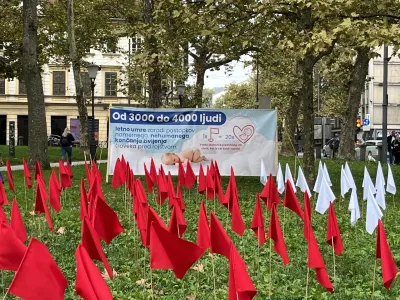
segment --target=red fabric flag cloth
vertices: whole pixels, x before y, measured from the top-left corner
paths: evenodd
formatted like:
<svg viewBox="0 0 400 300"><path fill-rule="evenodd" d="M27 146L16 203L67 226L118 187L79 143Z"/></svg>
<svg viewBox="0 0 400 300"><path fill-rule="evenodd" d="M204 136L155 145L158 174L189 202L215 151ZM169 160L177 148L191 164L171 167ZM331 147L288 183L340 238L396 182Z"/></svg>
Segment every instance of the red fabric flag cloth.
<svg viewBox="0 0 400 300"><path fill-rule="evenodd" d="M9 187L11 191L15 194L15 190L13 178L12 171L11 167L10 162L8 159L6 162L7 174Z"/></svg>
<svg viewBox="0 0 400 300"><path fill-rule="evenodd" d="M204 204L204 202L202 199L199 212L198 222L197 237L197 245L201 247L206 249L210 248L210 229L208 221L207 214Z"/></svg>
<svg viewBox="0 0 400 300"><path fill-rule="evenodd" d="M148 207L145 208L139 201L135 201L133 205L137 206L136 211L135 218L140 234L142 244L145 246L147 245L147 217Z"/></svg>
<svg viewBox="0 0 400 300"><path fill-rule="evenodd" d="M82 244L85 248L91 258L101 261L104 265L107 272L110 278L113 279L113 273L108 261L107 260L103 251L100 243L100 239L96 231L90 223L91 222L86 217L82 223Z"/></svg>
<svg viewBox="0 0 400 300"><path fill-rule="evenodd" d="M166 226L165 225L160 216L156 213L152 207L149 207L147 219L146 230L146 242L145 246L148 247L150 246L151 237L150 236L151 226L152 222L155 223L159 224L161 227L167 230Z"/></svg>
<svg viewBox="0 0 400 300"><path fill-rule="evenodd" d="M376 243L376 258L381 260L382 268L383 282L385 289L389 289L392 283L396 277L398 270L395 262L393 258L392 253L387 240L384 227L381 221L382 220L378 220L377 242Z"/></svg>
<svg viewBox="0 0 400 300"><path fill-rule="evenodd" d="M101 174L98 168L97 169L97 165L96 162L92 161L92 166L91 171L92 177L95 176L97 177L99 182L102 183L103 181L102 175Z"/></svg>
<svg viewBox="0 0 400 300"><path fill-rule="evenodd" d="M35 168L34 179L37 180L38 176L43 176L40 163L38 163L40 162L36 160L35 164Z"/></svg>
<svg viewBox="0 0 400 300"><path fill-rule="evenodd" d="M233 169L231 166L231 173L230 178L226 192L225 196L223 198L221 203L228 208L232 215L231 223L231 227L233 231L242 236L245 230L244 222L241 214L238 196L237 186ZM218 188L222 190L220 183Z"/></svg>
<svg viewBox="0 0 400 300"><path fill-rule="evenodd" d="M279 220L278 215L276 209L276 205L273 205L271 213L270 226L269 225L268 237L272 239L274 242L274 249L277 254L281 256L284 265L287 265L289 263L289 259L284 239L281 229Z"/></svg>
<svg viewBox="0 0 400 300"><path fill-rule="evenodd" d="M271 174L270 175L264 188L261 194L260 193L260 198L264 201L267 206L267 210L271 210L273 205L275 204L277 205L281 204L280 196L276 187L275 182Z"/></svg>
<svg viewBox="0 0 400 300"><path fill-rule="evenodd" d="M85 164L86 180L87 182L90 186L91 178L91 172L89 168L89 166L86 161L85 159Z"/></svg>
<svg viewBox="0 0 400 300"><path fill-rule="evenodd" d="M81 180L80 189L80 219L83 221L85 217L89 217L90 220L90 217L88 213L88 203L86 191L83 177Z"/></svg>
<svg viewBox="0 0 400 300"><path fill-rule="evenodd" d="M118 157L117 159L114 168L112 180L112 188L116 189L117 188L125 183L126 178L125 177L125 170L122 165L121 161Z"/></svg>
<svg viewBox="0 0 400 300"><path fill-rule="evenodd" d="M319 283L327 290L332 293L334 290L325 267L325 265L322 257L315 237L310 223L308 229L307 238L308 236L308 268L315 268L316 272L316 276Z"/></svg>
<svg viewBox="0 0 400 300"><path fill-rule="evenodd" d="M79 244L75 253L76 261L76 277L75 286L76 294L86 300L112 300L113 298L110 290L103 278L101 273L97 267L93 262L90 257L85 248L81 244Z"/></svg>
<svg viewBox="0 0 400 300"><path fill-rule="evenodd" d="M3 222L0 225L0 241L1 239L0 248L0 270L17 271L20 264L24 256L27 247L21 241L17 236L11 227L7 223Z"/></svg>
<svg viewBox="0 0 400 300"><path fill-rule="evenodd" d="M326 238L327 243L333 247L335 252L338 256L344 251L344 247L342 241L340 232L335 212L331 201L330 203L328 217L327 231Z"/></svg>
<svg viewBox="0 0 400 300"><path fill-rule="evenodd" d="M4 186L2 182L2 180L0 180L0 206L3 206L8 204L9 203L8 200L6 192Z"/></svg>
<svg viewBox="0 0 400 300"><path fill-rule="evenodd" d="M150 243L150 265L152 269L172 269L176 277L182 279L188 270L204 253L205 249L191 242L179 238L165 229L156 222L152 222L151 226Z"/></svg>
<svg viewBox="0 0 400 300"><path fill-rule="evenodd" d="M105 198L102 190L101 185L97 176L92 176L92 182L91 182L87 196L87 198L90 203L93 201L95 201L97 195L100 199L101 199L105 201Z"/></svg>
<svg viewBox="0 0 400 300"><path fill-rule="evenodd" d="M61 189L66 189L64 188L72 187L72 183L71 178L66 168L61 160L59 160L59 167L60 179L60 183Z"/></svg>
<svg viewBox="0 0 400 300"><path fill-rule="evenodd" d="M175 195L175 201L177 201L183 213L186 210L183 197L180 183L178 181L177 190L177 191Z"/></svg>
<svg viewBox="0 0 400 300"><path fill-rule="evenodd" d="M213 175L213 173L209 167L207 165L206 183L206 195L207 199L212 200L214 200L216 194L215 183ZM213 166L212 162L211 165L212 166Z"/></svg>
<svg viewBox="0 0 400 300"><path fill-rule="evenodd" d="M182 161L179 158L178 169L178 182L183 186L185 186L186 175L183 165Z"/></svg>
<svg viewBox="0 0 400 300"><path fill-rule="evenodd" d="M304 195L304 237L308 242L309 238L309 234L311 225L311 205L309 197L307 192L305 192Z"/></svg>
<svg viewBox="0 0 400 300"><path fill-rule="evenodd" d="M4 222L8 224L8 221L3 209L2 208L0 205L0 223L3 222Z"/></svg>
<svg viewBox="0 0 400 300"><path fill-rule="evenodd" d="M49 181L49 185L50 205L56 212L60 211L62 207L61 208L60 195L61 197L60 187L57 176L53 168L52 171Z"/></svg>
<svg viewBox="0 0 400 300"><path fill-rule="evenodd" d="M136 195L136 196L142 205L147 209L148 205L148 202L146 194L142 183L140 179L137 179L135 183L135 191L134 195Z"/></svg>
<svg viewBox="0 0 400 300"><path fill-rule="evenodd" d="M69 161L70 160L67 160L66 167L66 169L70 178L72 179L73 177L73 173L71 165Z"/></svg>
<svg viewBox="0 0 400 300"><path fill-rule="evenodd" d="M96 197L95 204L95 211L93 223L94 228L98 234L98 236L108 244L117 236L124 231L124 229L120 222L118 217L114 210L109 206L108 206L106 202Z"/></svg>
<svg viewBox="0 0 400 300"><path fill-rule="evenodd" d="M185 187L190 190L192 188L196 181L196 176L191 165L190 161L188 161L187 164L186 174L185 181Z"/></svg>
<svg viewBox="0 0 400 300"><path fill-rule="evenodd" d="M297 197L293 189L291 182L288 179L286 182L286 186L284 199L283 206L284 206L290 209L294 212L303 220L303 212Z"/></svg>
<svg viewBox="0 0 400 300"><path fill-rule="evenodd" d="M151 159L150 170L150 175L154 184L157 184L158 183L158 179L156 178L158 178L155 164L153 158Z"/></svg>
<svg viewBox="0 0 400 300"><path fill-rule="evenodd" d="M145 177L147 189L148 193L153 193L153 181L151 176L149 172L145 163L144 162Z"/></svg>
<svg viewBox="0 0 400 300"><path fill-rule="evenodd" d="M14 231L16 235L21 241L23 244L26 241L28 236L26 230L16 199L14 198L12 203L11 216L11 227Z"/></svg>
<svg viewBox="0 0 400 300"><path fill-rule="evenodd" d="M212 253L216 253L224 256L228 258L229 259L230 252L230 248L231 240L224 229L222 225L218 219L213 212L211 212L210 223L210 252Z"/></svg>
<svg viewBox="0 0 400 300"><path fill-rule="evenodd" d="M204 193L206 190L206 180L203 167L202 164L200 164L198 180L198 185L197 189L200 194L204 194Z"/></svg>
<svg viewBox="0 0 400 300"><path fill-rule="evenodd" d="M23 163L24 173L25 183L29 190L30 189L32 188L31 178L31 174L28 166L24 158L23 159Z"/></svg>
<svg viewBox="0 0 400 300"><path fill-rule="evenodd" d="M170 172L168 172L168 176L167 185L168 191L169 207L171 208L173 205L176 195L175 196L175 191L173 182L172 177Z"/></svg>
<svg viewBox="0 0 400 300"><path fill-rule="evenodd" d="M48 197L44 184L44 182L43 178L39 175L37 178L36 194L36 198L34 210L36 212L39 214L44 212L48 223L48 225L51 231L54 231L54 228L52 222L51 216L48 210L47 204L46 200Z"/></svg>
<svg viewBox="0 0 400 300"><path fill-rule="evenodd" d="M175 202L175 205L174 203L170 221L168 231L176 236L181 238L186 230L187 229L187 225L181 209L180 208L179 204Z"/></svg>
<svg viewBox="0 0 400 300"><path fill-rule="evenodd" d="M256 197L256 203L253 215L252 221L251 228L254 232L256 235L258 242L258 246L262 246L266 241L264 224L264 220L262 208L260 201L259 195L257 192Z"/></svg>
<svg viewBox="0 0 400 300"><path fill-rule="evenodd" d="M63 300L65 291L68 283L64 275L54 260L46 246L36 239L32 237L23 259L9 287L8 292L11 294L26 300Z"/></svg>
<svg viewBox="0 0 400 300"><path fill-rule="evenodd" d="M130 168L128 169L129 162L126 162L124 155L122 155L120 160L121 164L122 167L125 173L127 173L127 172Z"/></svg>
<svg viewBox="0 0 400 300"><path fill-rule="evenodd" d="M168 185L164 171L162 165L161 167L158 176L158 196L157 200L159 205L162 205L167 198L168 196Z"/></svg>
<svg viewBox="0 0 400 300"><path fill-rule="evenodd" d="M228 300L250 300L258 293L247 271L247 267L244 261L233 244L232 242L230 246L229 269L229 281Z"/></svg>

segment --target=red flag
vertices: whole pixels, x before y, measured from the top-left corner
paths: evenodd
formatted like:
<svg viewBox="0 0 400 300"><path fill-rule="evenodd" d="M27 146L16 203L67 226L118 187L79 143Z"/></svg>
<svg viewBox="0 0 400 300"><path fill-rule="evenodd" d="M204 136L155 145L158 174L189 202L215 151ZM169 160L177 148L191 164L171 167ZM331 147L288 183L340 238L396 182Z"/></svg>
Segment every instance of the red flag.
<svg viewBox="0 0 400 300"><path fill-rule="evenodd" d="M29 300L63 300L65 291L68 283L65 277L54 260L46 246L34 238L32 238L27 249L23 259L14 277L8 290L9 293L21 298Z"/></svg>
<svg viewBox="0 0 400 300"><path fill-rule="evenodd" d="M28 236L26 230L20 211L17 202L15 198L14 198L12 203L11 216L11 227L14 231L16 235L21 241L24 244Z"/></svg>
<svg viewBox="0 0 400 300"><path fill-rule="evenodd" d="M212 169L207 166L206 183L206 197L210 200L214 200L216 193L216 191L214 179ZM212 162L211 165L212 166L213 166Z"/></svg>
<svg viewBox="0 0 400 300"><path fill-rule="evenodd" d="M70 160L67 160L66 167L67 172L68 174L71 179L73 178L73 173L71 165L69 161ZM72 185L72 182L71 183Z"/></svg>
<svg viewBox="0 0 400 300"><path fill-rule="evenodd" d="M276 205L273 205L271 213L270 226L269 225L268 237L271 238L274 242L274 251L282 257L283 264L286 265L289 263L289 259L283 235L281 229L278 216L276 210Z"/></svg>
<svg viewBox="0 0 400 300"><path fill-rule="evenodd" d="M92 176L92 182L91 182L87 196L88 201L91 203L92 201L94 202L96 198L97 195L100 199L105 200L104 196L99 180L97 176Z"/></svg>
<svg viewBox="0 0 400 300"><path fill-rule="evenodd" d="M187 167L186 171L185 184L186 188L190 190L192 188L196 181L196 176L192 168L190 161L187 161Z"/></svg>
<svg viewBox="0 0 400 300"><path fill-rule="evenodd" d="M88 214L88 203L86 191L83 177L81 180L80 189L80 219L83 221L85 217L90 217Z"/></svg>
<svg viewBox="0 0 400 300"><path fill-rule="evenodd" d="M9 187L11 191L15 194L15 190L14 185L12 171L11 167L10 162L8 159L6 162L7 174Z"/></svg>
<svg viewBox="0 0 400 300"><path fill-rule="evenodd" d="M170 233L156 222L152 222L151 227L151 232L150 236L151 240L150 245L150 265L152 269L172 269L177 278L182 279L188 270L204 253L205 249L201 248L194 243L181 239Z"/></svg>
<svg viewBox="0 0 400 300"><path fill-rule="evenodd" d="M200 165L198 181L198 191L201 195L202 194L205 192L206 188L206 179L204 173L203 167L201 163Z"/></svg>
<svg viewBox="0 0 400 300"><path fill-rule="evenodd" d="M50 202L50 206L57 212L61 211L60 194L61 196L60 189L60 185L59 185L57 176L53 168L52 171L49 181L49 188Z"/></svg>
<svg viewBox="0 0 400 300"><path fill-rule="evenodd" d="M157 178L158 178L155 164L153 158L151 160L150 171L150 175L154 184L157 184Z"/></svg>
<svg viewBox="0 0 400 300"><path fill-rule="evenodd" d="M211 212L210 223L210 252L213 253L221 254L229 259L230 252L230 248L231 240L224 229L222 225L218 219L213 212Z"/></svg>
<svg viewBox="0 0 400 300"><path fill-rule="evenodd" d="M98 168L97 167L97 166L96 162L92 161L92 167L91 174L97 177L99 182L101 183L103 180L102 176Z"/></svg>
<svg viewBox="0 0 400 300"><path fill-rule="evenodd" d="M95 204L95 212L93 224L95 229L98 234L98 236L108 244L117 236L124 231L124 229L121 224L115 211L104 201L96 197Z"/></svg>
<svg viewBox="0 0 400 300"><path fill-rule="evenodd" d="M2 182L2 180L0 180L0 206L3 206L8 204L9 203L7 198L7 194L6 194L4 186Z"/></svg>
<svg viewBox="0 0 400 300"><path fill-rule="evenodd" d="M178 181L177 190L177 191L175 195L175 201L177 201L182 211L184 212L186 208L185 207L184 201L181 189L180 183Z"/></svg>
<svg viewBox="0 0 400 300"><path fill-rule="evenodd" d="M134 205L137 206L135 217L136 223L137 221L137 226L139 230L142 243L145 247L147 244L147 240L146 242L147 236L147 217L148 207L145 208L140 202L136 201L135 200Z"/></svg>
<svg viewBox="0 0 400 300"><path fill-rule="evenodd" d="M305 192L304 195L304 237L308 242L309 238L309 234L311 225L311 205L309 197L307 192Z"/></svg>
<svg viewBox="0 0 400 300"><path fill-rule="evenodd" d="M308 268L316 268L316 276L319 283L327 290L332 293L334 289L333 288L326 270L324 262L322 257L316 240L312 229L311 224L308 228Z"/></svg>
<svg viewBox="0 0 400 300"><path fill-rule="evenodd" d="M170 172L168 172L168 178L167 185L168 191L169 205L170 209L172 207L176 196L175 195L175 191L173 182L172 177Z"/></svg>
<svg viewBox="0 0 400 300"><path fill-rule="evenodd" d="M3 222L0 225L0 238L1 242L0 245L0 270L17 271L20 264L25 254L26 248L27 248L16 235L10 226L7 223Z"/></svg>
<svg viewBox="0 0 400 300"><path fill-rule="evenodd" d="M140 179L137 179L135 183L135 191L134 195L136 195L136 196L142 205L147 209L148 203L145 191L142 183Z"/></svg>
<svg viewBox="0 0 400 300"><path fill-rule="evenodd" d="M50 230L54 231L54 228L52 222L50 213L49 213L46 200L48 196L44 185L44 181L40 174L37 178L36 195L36 199L34 211L38 212L38 214L42 213L46 213L45 214Z"/></svg>
<svg viewBox="0 0 400 300"><path fill-rule="evenodd" d="M210 229L208 221L207 214L206 209L205 211L204 201L202 200L201 202L198 221L197 238L197 245L201 247L206 249L210 248Z"/></svg>
<svg viewBox="0 0 400 300"><path fill-rule="evenodd" d="M34 179L37 180L38 176L43 176L42 173L41 167L39 161L36 160L35 164L35 168Z"/></svg>
<svg viewBox="0 0 400 300"><path fill-rule="evenodd" d="M303 212L301 208L300 204L293 189L291 182L288 179L286 182L286 186L284 199L283 206L284 206L290 209L294 212L303 220Z"/></svg>
<svg viewBox="0 0 400 300"><path fill-rule="evenodd" d="M2 208L0 205L0 223L3 222L4 222L8 224L8 221L3 209Z"/></svg>
<svg viewBox="0 0 400 300"><path fill-rule="evenodd" d="M230 246L229 269L229 281L228 300L248 300L252 299L258 293L247 271L247 267L245 263L235 247L232 242Z"/></svg>
<svg viewBox="0 0 400 300"><path fill-rule="evenodd" d="M84 300L104 300L113 299L112 295L109 288L103 278L102 275L97 267L93 262L90 257L85 248L81 244L79 244L75 253L76 261L76 277L75 288L77 295L81 296Z"/></svg>
<svg viewBox="0 0 400 300"><path fill-rule="evenodd" d="M30 189L32 188L31 178L31 175L27 164L24 158L23 157L23 161L24 173L25 183L29 190Z"/></svg>
<svg viewBox="0 0 400 300"><path fill-rule="evenodd" d="M392 255L391 250L387 241L384 227L381 221L382 220L378 220L377 242L376 243L376 258L381 259L382 269L383 281L385 289L389 289L392 283L396 277L398 270L395 262Z"/></svg>
<svg viewBox="0 0 400 300"><path fill-rule="evenodd" d="M266 241L264 223L264 219L261 205L259 195L257 192L256 197L256 203L254 211L253 216L251 227L252 231L253 230L256 235L258 242L258 246L262 246L265 242Z"/></svg>
<svg viewBox="0 0 400 300"><path fill-rule="evenodd" d="M162 165L161 167L158 176L158 204L162 205L162 204L168 196L168 186L164 171Z"/></svg>
<svg viewBox="0 0 400 300"><path fill-rule="evenodd" d="M186 230L187 228L186 222L181 209L180 208L179 204L175 203L173 206L173 208L168 230L169 230L170 233L181 238Z"/></svg>
<svg viewBox="0 0 400 300"><path fill-rule="evenodd" d="M146 231L146 245L144 246L148 247L150 246L151 236L150 237L151 225L152 223L156 223L161 227L167 230L167 229L164 223L160 217L154 210L152 207L149 207L147 220Z"/></svg>
<svg viewBox="0 0 400 300"><path fill-rule="evenodd" d="M144 162L145 178L147 187L147 191L150 193L153 193L153 181L151 176L149 172L145 163Z"/></svg>
<svg viewBox="0 0 400 300"><path fill-rule="evenodd" d="M111 280L113 278L113 273L111 268L109 264L101 247L100 240L99 236L95 230L92 226L86 217L82 223L82 244L85 248L91 258L97 260L102 261L108 274Z"/></svg>
<svg viewBox="0 0 400 300"><path fill-rule="evenodd" d="M338 256L344 251L344 247L342 241L339 228L337 221L336 215L331 201L330 203L328 217L327 233L326 238L327 243L333 247L335 252Z"/></svg>
<svg viewBox="0 0 400 300"><path fill-rule="evenodd" d="M112 180L112 187L115 189L124 184L126 179L125 178L125 171L119 158L117 158L114 169Z"/></svg>
<svg viewBox="0 0 400 300"><path fill-rule="evenodd" d="M179 158L178 169L178 182L183 186L185 186L186 174L181 160Z"/></svg>
<svg viewBox="0 0 400 300"><path fill-rule="evenodd" d="M271 174L270 175L264 188L261 194L260 193L260 198L264 201L267 206L267 209L271 211L273 204L279 205L281 202L278 191L275 184L274 180Z"/></svg>
<svg viewBox="0 0 400 300"><path fill-rule="evenodd" d="M85 164L86 180L87 182L90 186L91 178L91 173L89 167L89 166L86 161L85 159Z"/></svg>
<svg viewBox="0 0 400 300"><path fill-rule="evenodd" d="M232 230L241 236L243 236L243 234L245 230L245 226L241 213L239 203L237 200L233 202L232 207L232 215L231 226Z"/></svg>
<svg viewBox="0 0 400 300"><path fill-rule="evenodd" d="M121 158L120 163L121 161L121 165L125 173L131 169L127 166L129 166L129 162L126 162L125 157L124 159L124 155L122 155Z"/></svg>
<svg viewBox="0 0 400 300"><path fill-rule="evenodd" d="M71 178L64 164L60 159L59 161L59 167L60 179L60 183L61 189L64 189L68 187L72 187L72 183Z"/></svg>

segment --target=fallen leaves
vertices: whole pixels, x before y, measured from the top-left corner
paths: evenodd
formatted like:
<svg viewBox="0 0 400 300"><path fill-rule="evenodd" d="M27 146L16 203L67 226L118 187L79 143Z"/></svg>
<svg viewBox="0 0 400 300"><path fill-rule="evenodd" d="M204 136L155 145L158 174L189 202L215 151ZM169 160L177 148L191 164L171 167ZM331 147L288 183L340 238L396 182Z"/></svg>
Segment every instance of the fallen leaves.
<svg viewBox="0 0 400 300"><path fill-rule="evenodd" d="M201 273L204 273L204 265L200 264L198 264L193 267L191 268L194 270Z"/></svg>
<svg viewBox="0 0 400 300"><path fill-rule="evenodd" d="M105 268L102 274L102 277L106 280L110 280L110 278L108 273ZM118 277L119 275L115 270L114 268L113 270L113 277Z"/></svg>
<svg viewBox="0 0 400 300"><path fill-rule="evenodd" d="M60 227L57 231L56 233L61 235L65 234L65 227Z"/></svg>

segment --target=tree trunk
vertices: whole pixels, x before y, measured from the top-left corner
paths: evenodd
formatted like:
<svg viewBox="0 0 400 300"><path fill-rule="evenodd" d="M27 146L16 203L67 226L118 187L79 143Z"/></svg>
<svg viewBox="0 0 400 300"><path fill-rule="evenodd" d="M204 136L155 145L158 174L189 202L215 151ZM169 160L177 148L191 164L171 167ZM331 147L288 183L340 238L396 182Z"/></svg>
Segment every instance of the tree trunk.
<svg viewBox="0 0 400 300"><path fill-rule="evenodd" d="M306 54L301 62L299 67L301 82L301 89L299 95L299 100L301 101L303 110L304 142L304 155L303 159L304 163L304 172L309 185L313 187L314 181L314 163L315 159L314 154L314 119L313 86L313 70L315 59L311 54Z"/></svg>
<svg viewBox="0 0 400 300"><path fill-rule="evenodd" d="M81 150L89 150L89 142L88 119L88 115L84 92L84 89L81 78L81 59L77 55L76 42L75 38L74 11L74 0L68 0L67 9L67 27L69 50L69 54L72 65L74 76L76 99L78 109L80 124L80 144Z"/></svg>
<svg viewBox="0 0 400 300"><path fill-rule="evenodd" d="M203 63L199 62L195 62L196 76L197 74L196 79L195 91L194 96L196 105L200 108L202 107L203 99L203 92L205 77L206 68Z"/></svg>
<svg viewBox="0 0 400 300"><path fill-rule="evenodd" d="M23 32L22 55L22 62L23 76L26 85L28 102L28 115L29 135L28 142L29 156L28 163L31 168L34 168L37 159L43 169L49 169L50 167L48 156L48 145L47 130L46 115L44 97L40 68L38 63L37 46L37 42L38 19L37 12L38 0L23 0L23 19L24 27Z"/></svg>
<svg viewBox="0 0 400 300"><path fill-rule="evenodd" d="M361 96L365 87L365 79L368 73L369 56L370 50L368 47L360 47L356 49L357 55L351 76L351 78L348 95L347 105L348 109L346 111L342 125L340 142L338 154L338 158L349 160L355 160L355 127Z"/></svg>
<svg viewBox="0 0 400 300"><path fill-rule="evenodd" d="M291 156L296 155L295 144L295 134L299 111L301 104L297 93L291 96L288 108L286 112L285 119L285 126L282 139L282 145L280 153L283 156Z"/></svg>

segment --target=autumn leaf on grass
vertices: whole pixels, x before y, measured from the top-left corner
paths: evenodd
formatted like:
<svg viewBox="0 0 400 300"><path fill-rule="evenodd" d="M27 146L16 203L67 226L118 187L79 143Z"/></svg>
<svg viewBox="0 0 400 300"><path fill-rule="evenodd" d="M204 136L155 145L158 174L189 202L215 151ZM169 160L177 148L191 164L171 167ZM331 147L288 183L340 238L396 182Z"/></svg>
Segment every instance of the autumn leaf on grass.
<svg viewBox="0 0 400 300"><path fill-rule="evenodd" d="M187 300L195 300L196 299L196 295L195 294L191 294L187 296L186 299Z"/></svg>
<svg viewBox="0 0 400 300"><path fill-rule="evenodd" d="M65 227L60 227L57 231L56 233L61 235L64 234L65 234Z"/></svg>
<svg viewBox="0 0 400 300"><path fill-rule="evenodd" d="M110 278L106 270L105 268L102 274L102 277L106 280L110 280ZM114 268L113 270L113 277L118 277L119 275L115 270Z"/></svg>
<svg viewBox="0 0 400 300"><path fill-rule="evenodd" d="M32 216L35 216L35 211L32 211L28 213Z"/></svg>
<svg viewBox="0 0 400 300"><path fill-rule="evenodd" d="M164 291L162 290L154 290L154 293L157 295L164 295Z"/></svg>
<svg viewBox="0 0 400 300"><path fill-rule="evenodd" d="M204 271L204 266L202 264L198 264L193 267L191 268L194 270L198 272L203 273Z"/></svg>
<svg viewBox="0 0 400 300"><path fill-rule="evenodd" d="M141 278L143 279L141 279L137 281L136 280L136 284L140 285L144 285L146 281L144 280L146 279Z"/></svg>

